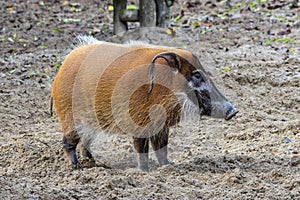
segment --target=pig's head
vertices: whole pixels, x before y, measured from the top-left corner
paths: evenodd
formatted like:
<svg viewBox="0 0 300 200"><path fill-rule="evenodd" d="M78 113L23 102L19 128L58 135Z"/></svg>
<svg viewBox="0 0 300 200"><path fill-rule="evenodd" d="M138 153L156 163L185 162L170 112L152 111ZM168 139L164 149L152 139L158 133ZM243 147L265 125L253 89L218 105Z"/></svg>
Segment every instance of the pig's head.
<svg viewBox="0 0 300 200"><path fill-rule="evenodd" d="M201 115L210 116L214 118L224 118L225 120L229 120L239 112L220 92L216 87L203 68L200 63L196 56L192 55L192 59L189 59L189 61L181 56L174 52L164 52L157 55L153 58L152 63L150 70L150 80L153 81L154 77L153 73L154 69L154 64L157 58L163 58L173 70L175 73L174 81L175 89L181 91L180 93L185 95L198 109ZM149 93L151 92L152 86L151 84Z"/></svg>
<svg viewBox="0 0 300 200"><path fill-rule="evenodd" d="M200 69L196 69L191 72L187 77L188 85L193 91L195 94L196 98L191 98L195 104L199 106L202 115L210 116L216 118L225 118L226 121L230 119L237 114L238 110L223 96L215 86L208 76L205 71Z"/></svg>

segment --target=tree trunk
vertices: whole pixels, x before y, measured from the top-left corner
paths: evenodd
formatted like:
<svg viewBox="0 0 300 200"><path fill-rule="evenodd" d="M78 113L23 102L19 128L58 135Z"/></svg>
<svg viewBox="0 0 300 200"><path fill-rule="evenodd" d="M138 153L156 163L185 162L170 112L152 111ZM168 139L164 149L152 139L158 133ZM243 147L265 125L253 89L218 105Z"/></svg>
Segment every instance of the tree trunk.
<svg viewBox="0 0 300 200"><path fill-rule="evenodd" d="M139 8L140 10L139 14L140 24L141 27L152 27L156 25L155 10L156 12L155 0L140 0L140 4Z"/></svg>
<svg viewBox="0 0 300 200"><path fill-rule="evenodd" d="M127 0L113 0L114 10L114 34L119 34L119 33L127 31L128 29L127 23L121 20L120 16L121 16L122 11L126 10Z"/></svg>
<svg viewBox="0 0 300 200"><path fill-rule="evenodd" d="M156 4L156 26L163 27L167 26L166 25L165 20L168 13L168 8L166 3L165 0L155 0Z"/></svg>

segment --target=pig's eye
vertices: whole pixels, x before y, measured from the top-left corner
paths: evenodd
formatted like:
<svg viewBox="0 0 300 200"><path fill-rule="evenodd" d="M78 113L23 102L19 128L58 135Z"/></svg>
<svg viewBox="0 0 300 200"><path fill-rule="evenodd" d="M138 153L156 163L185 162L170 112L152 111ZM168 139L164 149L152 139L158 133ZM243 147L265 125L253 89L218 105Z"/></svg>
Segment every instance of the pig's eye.
<svg viewBox="0 0 300 200"><path fill-rule="evenodd" d="M193 75L194 78L200 80L202 79L200 73L197 73Z"/></svg>
<svg viewBox="0 0 300 200"><path fill-rule="evenodd" d="M204 81L200 73L198 72L196 72L192 74L192 83L193 87L198 88L199 88Z"/></svg>
<svg viewBox="0 0 300 200"><path fill-rule="evenodd" d="M199 72L196 72L192 75L193 81L199 82L202 82L203 80L201 74Z"/></svg>

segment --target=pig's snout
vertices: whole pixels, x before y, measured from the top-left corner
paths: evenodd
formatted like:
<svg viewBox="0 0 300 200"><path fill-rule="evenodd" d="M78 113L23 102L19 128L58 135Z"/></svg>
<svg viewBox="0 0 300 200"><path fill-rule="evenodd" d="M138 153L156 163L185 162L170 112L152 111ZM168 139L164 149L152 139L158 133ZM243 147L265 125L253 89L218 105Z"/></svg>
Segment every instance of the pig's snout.
<svg viewBox="0 0 300 200"><path fill-rule="evenodd" d="M225 120L229 120L233 117L239 112L231 103L227 102L226 107L226 109Z"/></svg>

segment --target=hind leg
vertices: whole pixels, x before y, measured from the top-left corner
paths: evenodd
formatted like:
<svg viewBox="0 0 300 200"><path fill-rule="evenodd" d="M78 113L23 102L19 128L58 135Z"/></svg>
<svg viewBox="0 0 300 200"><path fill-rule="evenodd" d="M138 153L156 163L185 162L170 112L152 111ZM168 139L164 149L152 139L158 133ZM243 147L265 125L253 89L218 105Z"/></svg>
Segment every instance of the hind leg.
<svg viewBox="0 0 300 200"><path fill-rule="evenodd" d="M83 167L93 167L97 166L92 154L91 154L86 145L83 144L85 143L81 143L80 146L80 150L81 154L84 159L83 163L81 163L85 166Z"/></svg>
<svg viewBox="0 0 300 200"><path fill-rule="evenodd" d="M77 145L79 142L79 136L78 136L76 131L72 131L67 134L65 134L62 141L63 145L63 149L65 154L69 160L72 165L80 169L81 167L78 162L78 161L76 153L76 149Z"/></svg>
<svg viewBox="0 0 300 200"><path fill-rule="evenodd" d="M93 157L89 150L88 151L88 147L90 147L90 144L91 140L83 137L83 138L80 139L81 143L80 144L80 152L83 158L92 159L93 159Z"/></svg>
<svg viewBox="0 0 300 200"><path fill-rule="evenodd" d="M93 157L89 150L86 148L84 144L81 144L80 147L80 151L83 158L93 159Z"/></svg>

